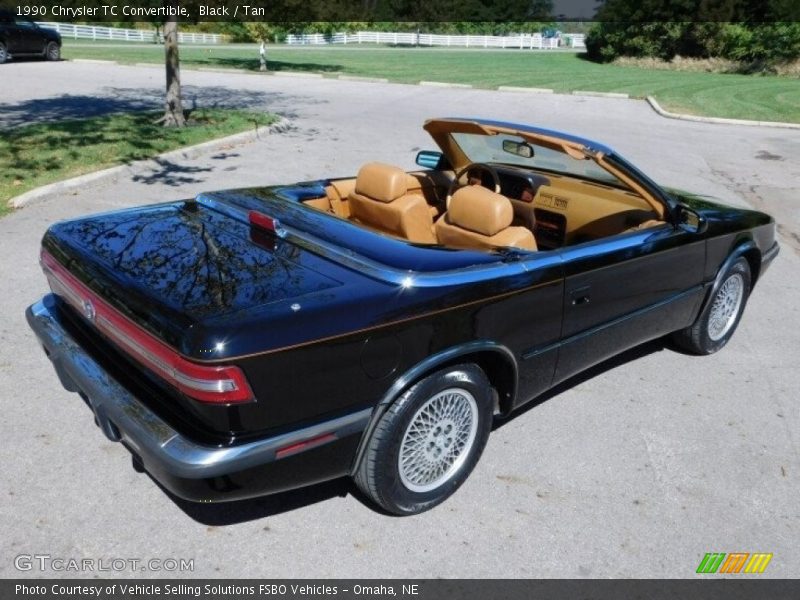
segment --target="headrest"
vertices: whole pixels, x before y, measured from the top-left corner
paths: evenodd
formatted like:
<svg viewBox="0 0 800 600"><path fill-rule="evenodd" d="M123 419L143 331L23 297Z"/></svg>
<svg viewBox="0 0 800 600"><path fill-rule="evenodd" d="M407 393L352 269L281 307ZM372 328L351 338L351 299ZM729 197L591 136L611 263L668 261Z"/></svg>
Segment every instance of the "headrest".
<svg viewBox="0 0 800 600"><path fill-rule="evenodd" d="M386 203L393 201L407 193L407 175L402 169L382 163L374 162L362 166L357 175L355 189L355 193Z"/></svg>
<svg viewBox="0 0 800 600"><path fill-rule="evenodd" d="M488 236L493 236L511 225L514 213L512 205L508 198L493 192L481 186L466 186L457 190L451 198L447 214L450 223L465 229Z"/></svg>

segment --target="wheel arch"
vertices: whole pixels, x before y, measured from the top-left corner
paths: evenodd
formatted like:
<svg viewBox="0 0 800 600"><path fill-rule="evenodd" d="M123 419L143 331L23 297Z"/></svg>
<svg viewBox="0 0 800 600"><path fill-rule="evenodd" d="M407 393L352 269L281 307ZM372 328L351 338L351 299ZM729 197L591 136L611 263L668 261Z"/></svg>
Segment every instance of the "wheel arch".
<svg viewBox="0 0 800 600"><path fill-rule="evenodd" d="M754 241L748 238L737 242L737 243L722 263L718 269L714 280L700 308L701 312L717 291L722 282L724 275L735 262L741 258L746 258L751 274L750 292L754 286L761 270L761 253Z"/></svg>
<svg viewBox="0 0 800 600"><path fill-rule="evenodd" d="M713 291L717 289L725 272L729 269L732 264L742 257L746 259L751 272L751 288L755 283L761 270L761 252L755 242L749 238L738 240L733 248L718 270L717 275L714 282Z"/></svg>
<svg viewBox="0 0 800 600"><path fill-rule="evenodd" d="M407 370L395 380L376 405L361 438L350 472L355 474L362 459L368 441L380 419L391 404L406 390L416 382L432 373L450 365L461 364L465 362L473 362L481 368L498 393L498 409L503 414L508 413L513 405L517 390L518 377L517 362L512 352L505 346L492 341L478 340L449 348L427 357Z"/></svg>

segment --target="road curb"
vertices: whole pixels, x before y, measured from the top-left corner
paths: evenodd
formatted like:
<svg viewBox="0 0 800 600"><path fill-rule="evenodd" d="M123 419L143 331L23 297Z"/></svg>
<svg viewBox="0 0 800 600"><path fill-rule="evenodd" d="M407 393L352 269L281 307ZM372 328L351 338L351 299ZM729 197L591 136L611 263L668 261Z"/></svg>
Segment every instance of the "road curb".
<svg viewBox="0 0 800 600"><path fill-rule="evenodd" d="M497 91L510 92L526 93L543 94L554 94L554 90L547 88L524 87L514 86L498 86Z"/></svg>
<svg viewBox="0 0 800 600"><path fill-rule="evenodd" d="M626 99L630 98L629 94L625 93L603 92L588 91L578 90L571 91L571 95L577 96L598 97L609 98Z"/></svg>
<svg viewBox="0 0 800 600"><path fill-rule="evenodd" d="M111 60L91 59L69 59L69 62L89 64L120 64L116 61ZM157 66L155 63L152 65ZM142 62L142 67L144 64Z"/></svg>
<svg viewBox="0 0 800 600"><path fill-rule="evenodd" d="M362 76L340 75L336 78L343 81L367 82L374 83L389 83L389 80L386 78L377 78Z"/></svg>
<svg viewBox="0 0 800 600"><path fill-rule="evenodd" d="M270 125L259 127L255 130L251 130L159 154L150 158L108 168L38 187L8 200L7 205L15 209L22 208L54 193L65 192L102 179L114 177L133 167L140 166L158 159L183 158L192 158L207 150L215 150L225 146L253 141L264 135L282 133L291 129L292 125L289 120L282 118Z"/></svg>
<svg viewBox="0 0 800 600"><path fill-rule="evenodd" d="M423 86L429 87L452 88L473 89L473 85L469 84L454 83L431 81L420 81L418 85Z"/></svg>
<svg viewBox="0 0 800 600"><path fill-rule="evenodd" d="M303 72L287 71L271 71L272 75L280 77L305 78L313 78L318 79L323 78L323 75L318 73Z"/></svg>
<svg viewBox="0 0 800 600"><path fill-rule="evenodd" d="M705 123L734 125L755 126L794 129L800 129L800 124L783 122L762 121L708 117L675 113L667 111L661 107L653 96L647 96L646 101L653 109L656 113L663 117L667 118Z"/></svg>
<svg viewBox="0 0 800 600"><path fill-rule="evenodd" d="M230 74L240 73L247 74L253 74L253 71L247 71L239 69L228 68L220 67L195 67L193 68L189 68L186 70L193 70L203 72L221 73Z"/></svg>

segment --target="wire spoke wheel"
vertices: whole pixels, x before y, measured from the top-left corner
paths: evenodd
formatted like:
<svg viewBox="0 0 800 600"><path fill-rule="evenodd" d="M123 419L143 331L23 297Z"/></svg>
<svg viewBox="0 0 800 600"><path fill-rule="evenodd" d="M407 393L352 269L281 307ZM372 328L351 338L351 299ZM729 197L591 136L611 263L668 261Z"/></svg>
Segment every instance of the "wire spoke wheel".
<svg viewBox="0 0 800 600"><path fill-rule="evenodd" d="M369 498L386 511L399 515L412 515L428 510L446 500L462 485L477 464L490 435L496 392L483 370L473 362L447 366L416 381L391 403L379 419L365 446L354 475L355 483Z"/></svg>
<svg viewBox="0 0 800 600"><path fill-rule="evenodd" d="M708 336L713 341L717 341L727 334L736 321L744 295L744 280L741 274L734 273L724 281L714 298L709 315L708 328Z"/></svg>
<svg viewBox="0 0 800 600"><path fill-rule="evenodd" d="M466 390L458 388L449 388L438 393L424 403L411 419L401 443L398 459L398 468L403 485L413 492L425 492L435 489L453 478L463 465L475 441L478 427L478 406L472 394Z"/></svg>
<svg viewBox="0 0 800 600"><path fill-rule="evenodd" d="M50 42L46 47L45 54L46 58L51 61L55 61L60 60L60 49L58 45L54 42Z"/></svg>

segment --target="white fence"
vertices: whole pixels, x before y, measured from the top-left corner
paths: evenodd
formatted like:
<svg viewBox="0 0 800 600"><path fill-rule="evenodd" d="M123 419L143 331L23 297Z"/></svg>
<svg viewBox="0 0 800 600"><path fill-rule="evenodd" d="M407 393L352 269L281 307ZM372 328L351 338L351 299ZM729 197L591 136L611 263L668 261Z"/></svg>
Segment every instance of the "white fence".
<svg viewBox="0 0 800 600"><path fill-rule="evenodd" d="M585 48L585 34L565 34L561 36L565 43L568 47L577 48Z"/></svg>
<svg viewBox="0 0 800 600"><path fill-rule="evenodd" d="M154 29L126 29L52 22L38 22L39 26L57 30L63 37L75 39L108 40L117 41L155 43L163 41ZM178 32L179 43L190 43L217 44L223 42L223 36L219 34L184 32Z"/></svg>
<svg viewBox="0 0 800 600"><path fill-rule="evenodd" d="M328 36L321 34L287 35L286 43L292 45L358 44L364 43L431 46L486 48L552 49L558 48L558 38L544 38L540 33L528 34L520 34L505 36L424 34L410 33L375 32L360 31L352 33L338 33Z"/></svg>

